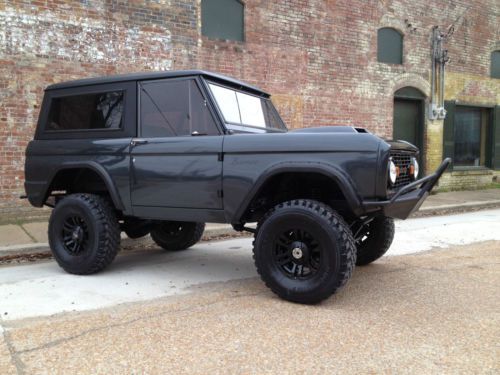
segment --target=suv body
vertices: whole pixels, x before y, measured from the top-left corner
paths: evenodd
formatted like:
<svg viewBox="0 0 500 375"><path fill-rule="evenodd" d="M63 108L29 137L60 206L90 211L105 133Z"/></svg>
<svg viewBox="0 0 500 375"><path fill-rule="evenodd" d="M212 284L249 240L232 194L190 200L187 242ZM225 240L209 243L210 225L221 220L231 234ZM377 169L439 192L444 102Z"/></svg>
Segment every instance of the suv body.
<svg viewBox="0 0 500 375"><path fill-rule="evenodd" d="M110 263L118 249L106 250L106 261L96 262L101 239L118 247L119 236L106 237L110 232L123 230L133 238L151 233L157 243L169 250L186 248L200 239L204 222L231 223L236 230L250 230L256 233L256 265L264 280L281 297L300 302L316 302L330 295L348 279L358 255L358 263L369 263L383 254L391 243L394 229L391 217L405 219L420 206L448 164L447 159L434 174L418 181L417 148L403 141L385 141L363 129L343 126L312 128L288 131L265 91L237 80L205 71L176 71L115 76L66 82L49 86L46 90L34 139L27 147L25 171L27 199L36 207L47 205L55 207L49 230L49 240L56 259L67 271L75 273L94 273ZM269 279L264 264L277 262L267 256L280 251L265 250L272 240L262 233L273 233L281 227L280 214L287 215L291 227L307 227L306 234L290 234L283 247L291 261L283 272L290 284L281 286L279 272ZM344 253L346 265L336 256L330 265L340 274L319 292L311 286L296 294L292 291L321 277L320 258L328 260L329 247ZM328 232L320 252L310 250L316 242L309 238L316 229ZM93 227L93 206L101 208L104 228ZM308 228L323 218L330 229ZM81 238L69 247L79 250L69 251L64 238L77 237ZM373 242L365 246L363 262L359 262L361 245L367 238ZM257 231L245 226L248 222L258 222ZM339 237L350 237L342 244L338 243ZM105 226L110 219L117 224Z"/></svg>

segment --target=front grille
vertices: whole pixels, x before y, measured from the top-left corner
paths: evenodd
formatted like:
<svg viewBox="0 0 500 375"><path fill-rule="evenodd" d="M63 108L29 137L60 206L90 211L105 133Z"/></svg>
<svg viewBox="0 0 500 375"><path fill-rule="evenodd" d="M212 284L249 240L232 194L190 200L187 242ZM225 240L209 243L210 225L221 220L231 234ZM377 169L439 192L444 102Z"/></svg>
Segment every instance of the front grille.
<svg viewBox="0 0 500 375"><path fill-rule="evenodd" d="M398 190L401 187L406 185L413 181L413 176L410 175L411 158L414 154L398 151L392 151L390 155L394 164L398 167L400 172L398 177L396 178L396 182L390 187L394 190Z"/></svg>

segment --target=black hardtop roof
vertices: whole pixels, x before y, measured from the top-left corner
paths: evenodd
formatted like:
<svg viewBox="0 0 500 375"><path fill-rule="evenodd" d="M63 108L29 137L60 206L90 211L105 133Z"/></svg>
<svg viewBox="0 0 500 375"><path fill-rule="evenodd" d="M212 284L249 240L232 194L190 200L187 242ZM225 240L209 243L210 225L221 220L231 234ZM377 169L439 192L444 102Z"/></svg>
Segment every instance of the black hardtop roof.
<svg viewBox="0 0 500 375"><path fill-rule="evenodd" d="M98 77L67 81L50 85L45 90L52 90L79 87L102 84L119 82L136 81L170 78L193 76L203 76L209 79L235 88L253 92L255 94L262 96L268 97L271 95L256 87L230 77L226 76L220 74L202 70L180 70L178 71L168 71L146 72L135 73L116 75Z"/></svg>

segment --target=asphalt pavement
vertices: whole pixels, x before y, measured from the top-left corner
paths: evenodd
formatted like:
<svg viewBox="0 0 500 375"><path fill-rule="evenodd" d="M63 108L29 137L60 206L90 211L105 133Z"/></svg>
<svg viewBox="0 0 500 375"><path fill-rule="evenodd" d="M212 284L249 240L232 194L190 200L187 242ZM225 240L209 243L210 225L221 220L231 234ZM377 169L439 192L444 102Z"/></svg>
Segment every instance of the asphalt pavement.
<svg viewBox="0 0 500 375"><path fill-rule="evenodd" d="M500 335L500 209L458 215L413 219L397 222L397 236L388 255L368 267L358 267L348 285L332 297L319 305L305 306L282 301L271 293L256 276L253 266L250 238L201 243L181 254L158 251L132 253L120 256L108 270L97 275L82 277L67 275L52 261L0 267L0 373L52 373L118 374L127 373L183 373L188 374L233 373L356 373L481 373L492 374L500 372L498 339Z"/></svg>

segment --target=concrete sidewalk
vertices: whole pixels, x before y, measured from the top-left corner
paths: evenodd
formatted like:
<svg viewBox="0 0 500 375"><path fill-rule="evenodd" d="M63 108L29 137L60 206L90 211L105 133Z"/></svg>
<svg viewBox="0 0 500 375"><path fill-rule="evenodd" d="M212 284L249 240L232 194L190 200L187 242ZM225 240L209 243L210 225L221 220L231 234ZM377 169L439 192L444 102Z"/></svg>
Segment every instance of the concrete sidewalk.
<svg viewBox="0 0 500 375"><path fill-rule="evenodd" d="M432 195L426 200L418 212L412 217L425 216L440 215L452 213L472 211L491 208L500 207L500 189L491 189L487 190L445 192ZM26 256L31 254L48 253L47 227L49 223L45 222L35 222L16 224L0 225L0 260L17 256ZM229 236L238 235L230 225L220 224L207 224L206 230L204 236L204 240L211 240ZM151 241L149 237L137 240L133 240L123 237L122 246L123 250L128 250L149 245L151 245Z"/></svg>

